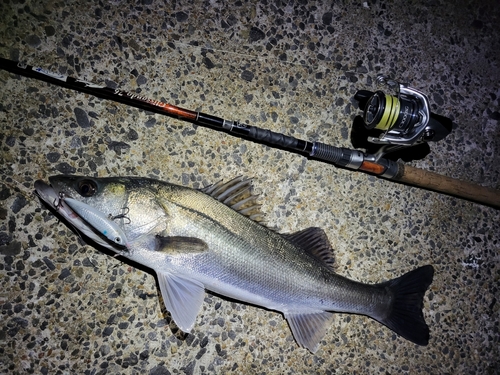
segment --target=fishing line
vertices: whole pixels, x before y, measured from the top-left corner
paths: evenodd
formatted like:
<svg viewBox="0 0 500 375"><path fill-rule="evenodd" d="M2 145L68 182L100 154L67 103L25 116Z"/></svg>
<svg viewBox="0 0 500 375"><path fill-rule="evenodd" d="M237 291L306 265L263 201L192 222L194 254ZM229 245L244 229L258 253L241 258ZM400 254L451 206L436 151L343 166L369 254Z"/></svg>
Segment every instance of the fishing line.
<svg viewBox="0 0 500 375"><path fill-rule="evenodd" d="M315 141L311 142L236 121L224 119L213 115L186 109L127 91L110 88L36 67L0 58L0 68L21 75L92 95L100 98L114 101L148 111L165 115L220 131L246 139L293 152L346 169L357 170L390 180L458 197L500 209L500 191L457 179L448 177L397 162L384 157L388 150L410 145L418 142L442 138L450 131L444 117L433 114L429 111L427 98L417 90L400 84L397 96L387 95L379 91L375 93L362 90L355 95L365 113L364 121L366 125L383 131L383 135L378 138L372 137L371 141L382 145L379 154L367 154L355 149L342 148ZM394 81L388 81L388 85L395 85ZM422 116L425 121L418 120Z"/></svg>

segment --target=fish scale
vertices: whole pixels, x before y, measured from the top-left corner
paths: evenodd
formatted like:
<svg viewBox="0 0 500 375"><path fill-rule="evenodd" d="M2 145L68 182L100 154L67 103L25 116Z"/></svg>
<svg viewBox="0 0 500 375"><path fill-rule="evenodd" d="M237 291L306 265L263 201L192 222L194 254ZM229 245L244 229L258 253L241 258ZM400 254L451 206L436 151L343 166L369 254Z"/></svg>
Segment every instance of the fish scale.
<svg viewBox="0 0 500 375"><path fill-rule="evenodd" d="M57 176L49 178L51 186L39 181L34 185L42 198L60 196L63 206L65 197L78 200L81 204L73 204L69 215L67 209L59 211L69 221L78 220L76 227L92 239L123 256L155 270L166 307L179 327L188 333L193 328L207 289L222 295L283 313L299 345L315 352L328 327L334 312L364 314L378 321L416 344L427 345L429 338L429 331L422 314L424 295L433 278L433 266L423 266L392 280L376 284L366 284L351 280L335 273L332 266L333 256L326 234L319 228L310 228L291 234L280 234L251 219L262 215L251 193L251 180L241 177L200 190L193 189L146 178L128 177L95 179L81 176ZM114 242L102 237L103 229L110 228L125 233L126 248L118 248ZM114 222L94 220L85 222L83 214L90 218L110 216L122 218ZM54 206L54 202L46 198L48 206Z"/></svg>

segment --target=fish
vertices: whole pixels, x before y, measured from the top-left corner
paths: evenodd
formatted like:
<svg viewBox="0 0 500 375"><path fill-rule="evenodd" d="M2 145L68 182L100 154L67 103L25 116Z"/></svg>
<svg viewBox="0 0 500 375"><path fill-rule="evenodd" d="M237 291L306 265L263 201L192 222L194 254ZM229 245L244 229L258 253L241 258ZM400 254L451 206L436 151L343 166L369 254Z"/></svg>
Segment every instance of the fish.
<svg viewBox="0 0 500 375"><path fill-rule="evenodd" d="M41 180L35 181L35 190L44 203L58 213L73 227L91 240L121 256L148 267L155 272L166 308L177 326L186 333L193 329L207 290L222 296L282 313L287 322L298 345L313 353L317 351L336 312L365 315L388 327L402 337L418 345L427 345L431 336L423 312L425 293L433 281L434 271L433 265L424 265L391 280L368 284L346 278L336 272L333 251L325 231L317 227L311 227L292 233L282 233L265 225L257 194L253 193L252 179L241 176L227 182L221 181L198 190L149 178L133 177L115 177L97 178L69 175L49 176L49 185ZM116 233L124 233L120 244L103 232L116 229Z"/></svg>

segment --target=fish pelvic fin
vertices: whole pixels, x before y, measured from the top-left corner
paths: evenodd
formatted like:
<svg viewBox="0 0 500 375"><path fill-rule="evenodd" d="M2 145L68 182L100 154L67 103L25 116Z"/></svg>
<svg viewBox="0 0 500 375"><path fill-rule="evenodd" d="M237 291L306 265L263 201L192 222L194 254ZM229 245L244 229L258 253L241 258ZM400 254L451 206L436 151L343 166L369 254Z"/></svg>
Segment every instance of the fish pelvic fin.
<svg viewBox="0 0 500 375"><path fill-rule="evenodd" d="M184 332L190 332L194 325L197 316L201 308L205 294L205 290L203 285L196 281L188 279L184 277L164 272L157 272L158 281L166 309L170 312L175 323Z"/></svg>
<svg viewBox="0 0 500 375"><path fill-rule="evenodd" d="M423 299L426 291L432 282L434 273L434 269L431 265L427 265L409 272L399 277L378 285L389 289L393 296L393 301L390 309L384 318L373 317L401 336L419 345L427 346L429 339L429 328L425 322L422 310L423 306Z"/></svg>
<svg viewBox="0 0 500 375"><path fill-rule="evenodd" d="M286 319L290 327L294 337L299 345L308 349L313 353L317 351L319 344L332 320L334 314L324 311L313 311L304 313L290 312L284 313Z"/></svg>

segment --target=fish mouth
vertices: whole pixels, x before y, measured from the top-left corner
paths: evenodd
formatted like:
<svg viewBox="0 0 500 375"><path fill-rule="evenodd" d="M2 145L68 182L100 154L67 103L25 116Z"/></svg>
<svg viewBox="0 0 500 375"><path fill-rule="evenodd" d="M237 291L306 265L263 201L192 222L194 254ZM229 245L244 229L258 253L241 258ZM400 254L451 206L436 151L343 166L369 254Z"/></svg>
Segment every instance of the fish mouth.
<svg viewBox="0 0 500 375"><path fill-rule="evenodd" d="M64 204L63 197L59 189L57 189L41 180L37 180L34 184L36 195L51 208L57 211L61 211L62 216L66 217L66 215L74 215L78 216L68 205Z"/></svg>
<svg viewBox="0 0 500 375"><path fill-rule="evenodd" d="M36 195L50 208L65 219L77 229L81 230L81 223L78 222L78 220L82 221L79 215L67 205L64 201L64 196L70 196L68 195L63 195L58 188L48 184L41 180L37 180L34 184Z"/></svg>
<svg viewBox="0 0 500 375"><path fill-rule="evenodd" d="M118 245L102 235L100 231L85 220L73 209L65 201L66 198L71 198L71 195L55 184L48 184L41 180L37 180L34 184L36 195L54 212L65 219L70 225L70 227L74 228L77 232L82 234L98 244L117 252L123 251L126 246Z"/></svg>

